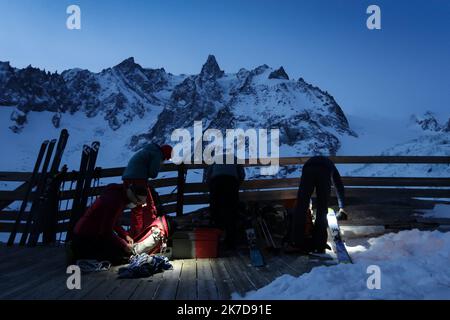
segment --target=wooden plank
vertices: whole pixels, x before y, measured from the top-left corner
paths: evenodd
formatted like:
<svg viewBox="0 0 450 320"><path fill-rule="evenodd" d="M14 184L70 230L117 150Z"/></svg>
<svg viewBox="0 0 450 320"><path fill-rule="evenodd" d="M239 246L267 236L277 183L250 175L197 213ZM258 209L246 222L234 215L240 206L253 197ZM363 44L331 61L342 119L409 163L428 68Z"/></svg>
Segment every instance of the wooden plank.
<svg viewBox="0 0 450 320"><path fill-rule="evenodd" d="M196 281L197 277L196 263L195 259L187 259L183 260L181 273L180 276L178 288L176 294L176 300L196 300L198 296L197 291L197 285Z"/></svg>
<svg viewBox="0 0 450 320"><path fill-rule="evenodd" d="M0 200L2 200L2 202L11 202L24 200L26 192L20 189L21 190L19 190L15 189L17 190L7 191L0 191ZM35 193L30 193L30 201L32 201L34 199Z"/></svg>
<svg viewBox="0 0 450 320"><path fill-rule="evenodd" d="M56 255L50 255L49 257L38 262L34 261L35 264L29 269L21 268L21 264L17 265L18 270L13 273L7 273L10 277L7 281L1 280L0 298L5 299L12 299L16 296L32 291L40 284L44 283L64 273L65 273L65 261Z"/></svg>
<svg viewBox="0 0 450 320"><path fill-rule="evenodd" d="M330 160L337 164L373 164L378 163L385 164L392 163L404 164L402 163L428 164L432 163L439 164L446 164L450 163L450 157L440 156L330 156ZM280 158L280 165L288 165L303 164L311 157L287 157L283 158Z"/></svg>
<svg viewBox="0 0 450 320"><path fill-rule="evenodd" d="M11 278L14 274L22 272L22 271L33 267L42 263L45 263L49 260L55 259L59 259L63 262L65 257L64 252L60 247L39 247L34 250L28 247L19 247L20 249L15 250L15 254L10 255L6 258L1 260L0 267L0 279L7 278Z"/></svg>
<svg viewBox="0 0 450 320"><path fill-rule="evenodd" d="M172 193L174 194L162 194L160 197L162 203L175 202L177 198L177 193ZM92 187L90 190L89 196L97 196L104 192L107 186L100 186L98 187ZM64 200L71 199L75 196L75 190L67 190L62 192L61 193L60 200ZM14 191L9 191L12 192Z"/></svg>
<svg viewBox="0 0 450 320"><path fill-rule="evenodd" d="M97 273L101 281L91 289L91 290L78 299L87 300L104 300L108 299L111 293L120 285L120 281L117 274L118 270L121 266L113 266L109 271L103 272L99 272ZM94 276L95 274L91 275Z"/></svg>
<svg viewBox="0 0 450 320"><path fill-rule="evenodd" d="M40 254L37 258L31 259L30 258L24 259L15 259L13 265L7 265L2 268L2 273L0 277L1 285L1 289L6 290L10 286L14 287L18 283L25 281L29 277L33 277L41 272L45 273L47 267L51 270L54 266L60 262L64 262L64 258L58 255L51 254L49 257L43 258Z"/></svg>
<svg viewBox="0 0 450 320"><path fill-rule="evenodd" d="M123 279L119 280L118 286L114 289L108 297L108 300L128 300L134 293L137 289L137 288L141 283L141 279Z"/></svg>
<svg viewBox="0 0 450 320"><path fill-rule="evenodd" d="M395 164L393 163L402 164L406 163L413 164L450 164L450 157L444 156L331 156L330 159L337 164ZM29 172L0 172L0 181L27 181L32 174ZM305 156L303 157L284 157L279 159L279 163L281 166L290 165L298 165L303 164L311 157ZM101 178L118 177L122 175L125 167L116 167L114 168L100 169L99 177ZM246 159L244 166L261 166L261 163L268 162L268 159ZM164 164L159 172L164 172L177 171L177 165L173 164ZM207 166L204 164L185 164L186 169L202 169ZM75 180L77 172L66 173L65 181Z"/></svg>
<svg viewBox="0 0 450 320"><path fill-rule="evenodd" d="M243 271L240 272L245 272L246 274L254 285L255 289L261 288L268 284L273 280L272 276L269 277L265 271L267 267L258 267L260 268L253 267L247 253L240 253L236 256L232 257L232 261Z"/></svg>
<svg viewBox="0 0 450 320"><path fill-rule="evenodd" d="M177 177L177 194L176 201L177 205L176 214L178 216L182 216L183 214L183 208L184 198L185 186L186 180L185 182L186 175L186 171L183 164L182 166L182 164L178 166Z"/></svg>
<svg viewBox="0 0 450 320"><path fill-rule="evenodd" d="M125 168L126 167L115 167L113 168L101 168L99 171L98 177L103 178L117 177L121 177ZM163 164L161 168L160 172L166 172L177 171L177 166L174 164ZM76 176L77 172L73 173L68 173L66 179L66 181L74 180Z"/></svg>
<svg viewBox="0 0 450 320"><path fill-rule="evenodd" d="M198 300L215 300L219 299L218 290L213 274L210 262L210 259L197 259L197 284Z"/></svg>
<svg viewBox="0 0 450 320"><path fill-rule="evenodd" d="M18 215L18 211L0 211L0 220L8 220L15 221ZM71 210L64 210L58 212L58 220L62 220L69 219L71 214ZM26 220L28 216L29 212L24 212L23 215L23 220Z"/></svg>
<svg viewBox="0 0 450 320"><path fill-rule="evenodd" d="M164 271L162 280L154 296L154 299L168 300L172 300L176 298L179 280L182 268L183 260L175 260L171 262L173 266L173 270L168 270Z"/></svg>
<svg viewBox="0 0 450 320"><path fill-rule="evenodd" d="M30 172L12 172L0 171L0 181L28 181L31 179L32 173Z"/></svg>
<svg viewBox="0 0 450 320"><path fill-rule="evenodd" d="M10 205L14 202L16 201L14 200L3 200L3 198L0 202L0 210L2 210L9 206ZM25 182L17 188L14 190L17 192L23 193L25 194L28 188L28 182Z"/></svg>
<svg viewBox="0 0 450 320"><path fill-rule="evenodd" d="M299 274L300 275L309 272L316 264L311 263L310 258L311 257L299 255L301 256L293 255L286 255L281 261L283 262L295 272Z"/></svg>
<svg viewBox="0 0 450 320"><path fill-rule="evenodd" d="M432 164L430 163L439 164L446 164L450 163L450 157L442 156L331 156L330 159L337 164L372 164L376 163L381 164ZM304 156L302 157L285 157L279 158L279 166L294 165L301 165L311 158L308 156ZM263 163L270 163L271 159L245 159L245 164L242 165L246 167L257 166L262 166ZM201 169L207 166L204 164L185 164L187 169Z"/></svg>
<svg viewBox="0 0 450 320"><path fill-rule="evenodd" d="M170 194L166 194L160 195L161 202L164 203L176 202L178 198L178 193L174 193Z"/></svg>
<svg viewBox="0 0 450 320"><path fill-rule="evenodd" d="M0 232L10 232L13 230L14 224L15 223L1 222L0 223ZM69 222L59 222L56 229L57 232L63 232L67 231L68 225L69 227ZM25 229L25 222L18 225L17 233L22 233Z"/></svg>
<svg viewBox="0 0 450 320"><path fill-rule="evenodd" d="M0 269L3 264L16 255L22 255L21 250L22 251L27 248L25 247L16 245L12 246L7 246L7 244L5 243L1 243L0 246Z"/></svg>
<svg viewBox="0 0 450 320"><path fill-rule="evenodd" d="M450 186L450 179L446 178L427 178L419 177L421 178L399 177L342 177L343 183L346 186L409 186L437 187L441 186L443 187Z"/></svg>
<svg viewBox="0 0 450 320"><path fill-rule="evenodd" d="M131 300L153 300L155 296L155 294L162 282L163 278L163 272L155 274L153 276L149 278L141 279L141 280L135 291L130 297Z"/></svg>
<svg viewBox="0 0 450 320"><path fill-rule="evenodd" d="M272 259L271 255L263 252L266 265L262 267L252 267L251 262L248 252L238 252L238 256L242 261L242 262L247 268L252 277L256 281L256 285L260 288L270 283L277 277L281 275L274 267L273 269Z"/></svg>
<svg viewBox="0 0 450 320"><path fill-rule="evenodd" d="M65 272L61 272L56 275L49 280L36 285L33 289L18 295L14 297L15 299L26 300L54 300L58 298L64 294L69 290L67 287L67 280L70 275Z"/></svg>
<svg viewBox="0 0 450 320"><path fill-rule="evenodd" d="M246 273L242 271L242 269L237 266L233 260L233 257L227 257L223 258L223 262L226 269L228 273L231 277L235 288L238 293L242 296L247 292L251 290L257 289L256 285L254 284Z"/></svg>
<svg viewBox="0 0 450 320"><path fill-rule="evenodd" d="M435 164L446 164L450 163L450 157L440 156L334 156L329 159L338 164L352 164L397 163L401 164L405 163L426 164L434 163ZM280 166L293 165L300 165L305 163L310 157L306 156L304 157L284 157L279 159ZM121 176L125 168L122 167L101 169L99 176L102 178L115 177ZM246 159L244 166L248 167L251 166L261 166L261 163L267 163L271 159ZM166 172L177 171L177 165L173 164L164 164L159 172ZM185 164L186 169L192 170L193 169L204 169L207 164ZM72 177L68 173L68 180L72 180Z"/></svg>
<svg viewBox="0 0 450 320"><path fill-rule="evenodd" d="M46 272L41 274L40 276L28 278L26 282L19 283L14 286L4 290L2 288L2 292L0 295L0 299L15 299L19 296L28 293L32 293L39 284L46 283L52 279L59 276L65 272L64 266L63 262L59 264L55 265L55 269L49 270Z"/></svg>
<svg viewBox="0 0 450 320"><path fill-rule="evenodd" d="M110 280L111 276L110 271L103 272L94 273L86 274L82 274L81 281L81 289L77 289L71 290L65 288L61 294L58 294L57 299L60 300L79 300L85 297L98 287L106 282Z"/></svg>
<svg viewBox="0 0 450 320"><path fill-rule="evenodd" d="M225 267L224 262L222 257L217 259L211 259L210 263L213 275L218 292L218 299L224 300L228 300L232 297L230 296L237 291L232 278Z"/></svg>
<svg viewBox="0 0 450 320"><path fill-rule="evenodd" d="M296 270L294 270L287 265L287 264L283 263L282 259L284 258L284 254L274 256L270 257L270 259L267 263L267 268L272 271L275 276L275 278L281 276L285 274L288 274L294 276L299 276L300 274L301 273Z"/></svg>
<svg viewBox="0 0 450 320"><path fill-rule="evenodd" d="M450 179L446 178L404 178L390 177L386 178L382 177L342 177L343 183L346 187L353 186L385 186L389 187L393 186L406 187L418 186L429 187L450 187ZM272 179L250 180L245 181L240 185L240 190L265 189L296 188L298 188L300 182L300 178L286 178L284 179ZM186 183L185 188L185 193L195 193L208 192L209 189L206 183Z"/></svg>
<svg viewBox="0 0 450 320"><path fill-rule="evenodd" d="M99 285L95 287L89 292L80 299L87 300L104 300L109 299L110 295L119 287L120 287L121 281L118 277L117 271L122 266L115 266L108 271L109 272L104 272L103 281Z"/></svg>
<svg viewBox="0 0 450 320"><path fill-rule="evenodd" d="M418 217L417 220L418 222L428 224L426 223L435 224L446 225L450 225L450 219L448 218L442 218L424 217Z"/></svg>

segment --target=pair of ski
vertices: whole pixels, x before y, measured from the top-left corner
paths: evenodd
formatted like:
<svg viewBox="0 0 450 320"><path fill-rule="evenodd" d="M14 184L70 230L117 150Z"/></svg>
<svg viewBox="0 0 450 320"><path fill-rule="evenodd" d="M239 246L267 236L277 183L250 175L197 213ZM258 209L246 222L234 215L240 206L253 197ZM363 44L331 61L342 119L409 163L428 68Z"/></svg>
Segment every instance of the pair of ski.
<svg viewBox="0 0 450 320"><path fill-rule="evenodd" d="M71 215L68 232L66 237L66 241L71 240L73 228L85 211L90 194L92 181L94 177L96 166L96 162L100 145L99 141L95 141L90 145L83 145L79 171L77 176L75 192L72 204Z"/></svg>
<svg viewBox="0 0 450 320"><path fill-rule="evenodd" d="M32 204L23 228L19 244L23 246L26 244L33 246L37 244L40 235L46 226L46 231L50 230L52 224L56 224L58 221L49 221L56 217L47 215L47 208L49 197L56 196L51 192L54 188L50 188L58 173L59 168L69 135L67 130L63 129L58 140L54 139L50 141L46 140L41 145L32 174L28 182L22 203L18 213L9 238L7 244L10 246L14 244L18 231L21 226L25 211L31 200ZM36 187L35 191L32 190Z"/></svg>
<svg viewBox="0 0 450 320"><path fill-rule="evenodd" d="M345 243L341 237L341 233L335 212L332 208L328 208L327 218L328 222L328 226L330 235L333 241L332 246L335 253L337 257L339 263L346 263L350 264L353 263L351 258L346 248ZM248 228L246 231L250 254L251 264L255 267L261 267L265 265L264 259L260 249L257 244L256 237L256 233L254 228ZM262 225L261 227L264 233L265 234L269 234L265 237L271 238L267 225Z"/></svg>
<svg viewBox="0 0 450 320"><path fill-rule="evenodd" d="M256 233L257 225L256 221L259 218L258 213L258 208L256 204L250 208L252 213L251 216L246 218L247 227L245 231L246 233L247 243L249 251L250 257L251 265L255 267L262 267L266 264L262 253L258 245L257 240L257 231Z"/></svg>
<svg viewBox="0 0 450 320"><path fill-rule="evenodd" d="M265 264L264 258L258 246L257 242L255 229L253 227L251 228L246 229L246 233L248 244L250 256L251 265L255 267L263 267Z"/></svg>

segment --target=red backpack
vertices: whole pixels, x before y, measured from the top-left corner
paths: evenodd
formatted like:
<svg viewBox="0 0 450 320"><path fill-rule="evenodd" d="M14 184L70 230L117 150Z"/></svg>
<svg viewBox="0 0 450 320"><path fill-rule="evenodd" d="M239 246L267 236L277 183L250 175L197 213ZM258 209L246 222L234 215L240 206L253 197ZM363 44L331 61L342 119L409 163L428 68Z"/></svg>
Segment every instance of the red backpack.
<svg viewBox="0 0 450 320"><path fill-rule="evenodd" d="M143 230L139 235L135 237L135 243L133 248L135 254L145 253L150 254L155 254L164 251L166 247L167 240L171 232L170 223L166 217L167 216L158 216L153 222L153 223Z"/></svg>

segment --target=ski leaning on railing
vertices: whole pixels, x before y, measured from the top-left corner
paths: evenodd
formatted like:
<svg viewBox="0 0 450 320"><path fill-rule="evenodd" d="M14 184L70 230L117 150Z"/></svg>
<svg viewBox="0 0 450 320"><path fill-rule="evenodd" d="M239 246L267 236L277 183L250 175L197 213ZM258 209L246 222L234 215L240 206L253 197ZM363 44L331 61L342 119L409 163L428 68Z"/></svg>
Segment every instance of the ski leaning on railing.
<svg viewBox="0 0 450 320"><path fill-rule="evenodd" d="M35 245L37 242L41 233L45 232L47 243L51 242L51 239L56 237L56 234L50 237L48 232L56 232L57 216L57 208L50 205L48 200L58 194L53 187L60 176L59 168L63 154L69 135L67 130L63 129L60 134L58 141L54 139L50 141L46 140L41 145L32 174L27 182L25 193L8 241L8 245L13 245L16 239L17 233L21 231L20 245ZM28 205L31 201L31 207L26 217L25 223L21 225Z"/></svg>
<svg viewBox="0 0 450 320"><path fill-rule="evenodd" d="M10 235L7 244L9 246L13 245L20 225L23 218L24 213L29 202L30 195L34 186L36 185L39 177L39 172L41 165L42 161L47 150L49 143L48 139L41 144L41 145L35 164L32 174L28 182L27 188L25 192L25 195L18 213Z"/></svg>
<svg viewBox="0 0 450 320"><path fill-rule="evenodd" d="M62 158L67 142L69 135L67 130L63 129L60 134L56 148L51 148L51 151L55 150L53 157L52 163L48 172L46 166L41 178L42 184L37 194L36 205L36 210L32 212L32 224L30 227L30 235L28 241L28 245L35 246L37 243L41 234L45 235L45 243L54 242L56 235L50 235L49 231L56 232L57 218L57 205L55 206L51 205L50 203L58 202L59 183L58 180L60 180L59 169ZM51 158L53 152L49 152Z"/></svg>
<svg viewBox="0 0 450 320"><path fill-rule="evenodd" d="M94 175L96 162L100 144L97 140L90 145L84 145L83 148L77 180L76 184L75 193L72 204L71 216L66 241L70 241L72 236L72 231L75 225L85 211L87 205L87 201L90 195L91 185Z"/></svg>

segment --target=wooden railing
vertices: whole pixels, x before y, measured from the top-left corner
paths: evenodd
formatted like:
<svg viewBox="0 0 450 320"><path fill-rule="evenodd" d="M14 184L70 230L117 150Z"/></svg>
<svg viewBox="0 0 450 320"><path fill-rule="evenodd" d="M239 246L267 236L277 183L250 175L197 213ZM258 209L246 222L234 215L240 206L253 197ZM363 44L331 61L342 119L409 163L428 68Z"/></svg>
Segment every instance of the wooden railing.
<svg viewBox="0 0 450 320"><path fill-rule="evenodd" d="M450 177L430 178L395 177L343 177L347 200L379 197L386 198L450 198ZM179 216L184 214L184 208L188 205L208 205L208 187L203 183L185 182L185 176L192 170L199 170L205 168L205 164L186 164L180 165L164 164L160 172L172 172L173 177L153 180L149 183L161 193L161 199L165 213L175 213ZM300 165L306 162L310 157L289 157L280 159L279 166L298 166L298 178L268 178L245 181L241 186L241 193L240 197L241 201L276 202L296 199L299 182ZM18 215L18 211L5 209L14 202L23 200L31 175L27 172L0 172L0 181L21 183L15 190L5 191L0 191L0 232L10 232ZM450 157L431 157L372 156L340 156L329 158L337 164L443 164L450 165ZM58 220L57 232L67 232L71 211L70 203L74 196L76 183L72 183L72 189L66 186L71 182L76 181L79 173L74 171L63 175L64 187L61 191L59 197L62 204L57 216ZM90 194L93 198L102 193L107 183L103 179L116 178L119 183L124 167L97 169L95 178L101 183L91 187ZM248 161L243 165L247 167L262 166L258 163L254 164ZM32 193L28 200L31 201L39 195ZM23 228L23 224L19 224L18 234ZM22 218L26 221L27 215L26 211Z"/></svg>

